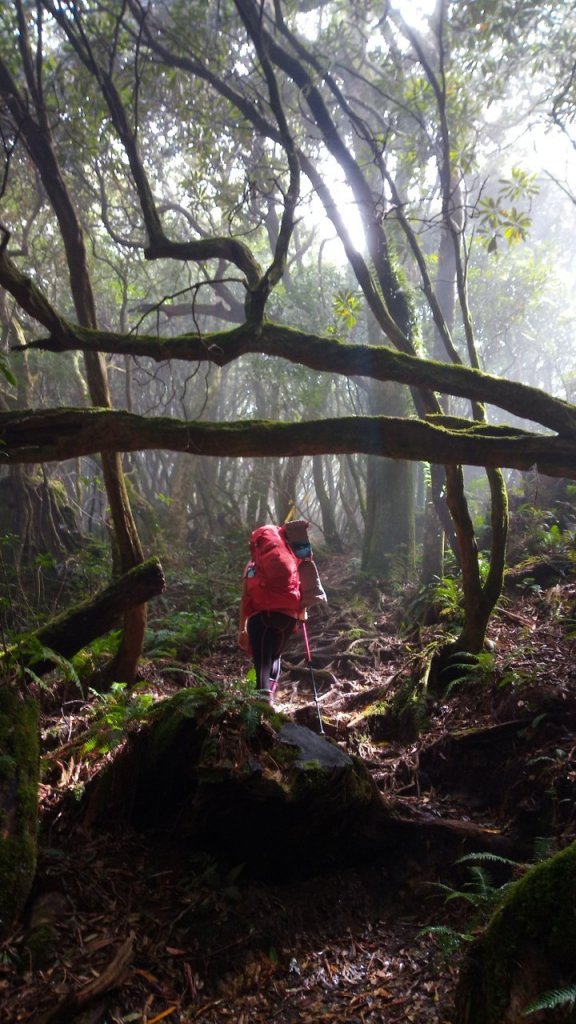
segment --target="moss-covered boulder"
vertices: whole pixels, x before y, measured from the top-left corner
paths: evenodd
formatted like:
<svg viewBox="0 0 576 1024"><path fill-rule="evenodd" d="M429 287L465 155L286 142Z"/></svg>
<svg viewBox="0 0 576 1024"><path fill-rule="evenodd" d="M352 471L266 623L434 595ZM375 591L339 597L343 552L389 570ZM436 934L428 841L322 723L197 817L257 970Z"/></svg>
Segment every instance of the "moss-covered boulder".
<svg viewBox="0 0 576 1024"><path fill-rule="evenodd" d="M456 997L456 1024L510 1024L576 1022L576 1010L567 998L563 1005L526 1015L527 1007L547 992L568 990L576 984L576 843L531 869L510 888L503 904L494 915L485 931L469 950L461 970Z"/></svg>
<svg viewBox="0 0 576 1024"><path fill-rule="evenodd" d="M39 765L38 708L36 701L20 692L10 681L4 681L0 686L0 935L7 930L19 914L30 892L36 869Z"/></svg>
<svg viewBox="0 0 576 1024"><path fill-rule="evenodd" d="M260 878L319 870L328 865L338 865L357 858L363 822L382 806L382 799L366 767L332 742L305 727L286 720L253 696L232 696L209 686L182 691L159 705L149 725L131 737L127 745L87 794L85 823L105 825L123 819L139 830L174 830L175 838L244 865Z"/></svg>
<svg viewBox="0 0 576 1024"><path fill-rule="evenodd" d="M84 827L115 828L125 823L140 831L154 832L173 849L177 844L186 851L209 851L217 860L244 867L245 873L267 880L301 877L374 859L388 866L395 886L421 861L448 864L467 850L491 849L510 857L509 844L488 830L418 815L412 808L407 819L402 808L381 794L363 761L348 754L327 738L274 712L255 695L209 685L186 690L157 705L150 723L130 737L124 749L89 787L82 809Z"/></svg>

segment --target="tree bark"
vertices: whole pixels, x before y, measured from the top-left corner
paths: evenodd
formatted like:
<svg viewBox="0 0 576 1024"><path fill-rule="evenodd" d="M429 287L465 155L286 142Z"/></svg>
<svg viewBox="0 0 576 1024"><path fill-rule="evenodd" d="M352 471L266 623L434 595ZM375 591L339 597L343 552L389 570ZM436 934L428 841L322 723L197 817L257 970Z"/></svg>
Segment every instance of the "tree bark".
<svg viewBox="0 0 576 1024"><path fill-rule="evenodd" d="M57 219L66 255L72 297L78 322L86 328L95 329L97 323L96 310L82 228L58 162L48 115L44 103L41 82L35 78L39 54L32 58L23 11L18 9L19 36L18 40L30 98L23 96L5 63L0 59L0 85L13 118L23 136L29 155L39 174ZM118 547L122 571L126 571L142 561L143 553L130 506L122 469L120 450L108 451L102 454L103 475ZM128 613L119 648L110 669L112 677L120 672L123 677L133 678L142 646L146 621L146 608L133 606ZM110 408L111 403L104 361L101 352L85 352L85 364L90 397L95 406Z"/></svg>
<svg viewBox="0 0 576 1024"><path fill-rule="evenodd" d="M345 417L296 423L243 422L205 423L160 417L148 418L120 411L88 409L55 409L51 410L24 410L17 413L0 413L3 464L60 461L101 451L131 451L157 449L186 452L190 454L258 458L298 455L366 453L413 461L517 468L525 471L535 466L541 474L572 479L576 477L576 443L575 439L535 434L503 426L489 426L464 420L452 421L450 428L443 427L434 416L430 422L389 417Z"/></svg>
<svg viewBox="0 0 576 1024"><path fill-rule="evenodd" d="M117 626L129 608L145 603L164 591L165 581L161 565L157 559L153 558L140 564L96 595L53 620L34 633L29 644L22 643L8 651L0 663L16 663L32 668L35 674L41 675L55 668L55 660L47 653L39 654L39 648L47 649L65 658L71 657L94 640ZM120 676L116 676L122 681L131 682Z"/></svg>
<svg viewBox="0 0 576 1024"><path fill-rule="evenodd" d="M342 553L344 549L336 524L332 501L328 492L324 478L323 465L324 461L321 455L314 455L313 460L313 476L315 492L320 508L322 526L325 542L329 550L336 553Z"/></svg>
<svg viewBox="0 0 576 1024"><path fill-rule="evenodd" d="M36 870L39 766L39 748L38 729L39 709L35 699L20 692L11 678L4 678L0 690L0 934L6 931L18 916L30 892Z"/></svg>
<svg viewBox="0 0 576 1024"><path fill-rule="evenodd" d="M56 351L76 350L149 357L158 362L174 359L196 362L210 361L222 366L248 353L257 353L278 357L315 370L401 383L492 404L525 420L530 420L564 436L576 436L576 406L529 385L486 374L477 369L442 363L395 351L383 345L345 345L334 339L266 321L257 332L248 323L232 330L201 335L186 334L171 338L160 338L155 335L128 336L101 330L90 330L68 323L56 314L32 280L21 273L5 253L0 253L0 281L26 311L50 331L50 337L31 342L28 347Z"/></svg>
<svg viewBox="0 0 576 1024"><path fill-rule="evenodd" d="M283 523L291 513L298 509L297 483L301 468L303 456L287 458L283 464L276 462L273 468L274 498L275 518L277 522Z"/></svg>

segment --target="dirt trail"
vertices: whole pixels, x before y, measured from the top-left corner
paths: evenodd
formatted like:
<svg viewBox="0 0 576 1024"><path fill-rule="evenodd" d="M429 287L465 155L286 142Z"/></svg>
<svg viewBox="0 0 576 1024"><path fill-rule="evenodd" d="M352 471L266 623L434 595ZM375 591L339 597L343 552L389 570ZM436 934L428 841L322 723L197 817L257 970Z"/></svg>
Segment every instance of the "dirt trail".
<svg viewBox="0 0 576 1024"><path fill-rule="evenodd" d="M308 1024L395 1024L408 1021L449 1024L459 955L446 956L428 927L444 926L466 931L472 919L455 904L446 905L416 867L401 883L377 864L326 876L312 864L309 879L270 887L244 878L240 868L225 869L181 847L176 823L172 834L145 838L133 834L93 835L77 827L74 795L109 756L80 759L73 743L63 746L42 786L43 824L35 904L45 931L38 930L34 961L22 949L22 928L5 943L0 960L0 1024L72 1022L56 1009L69 993L82 993L99 978L110 978L111 988L92 1004L81 1024L186 1024L193 1021L202 1024ZM348 605L346 617L337 608L309 625L318 676L319 702L328 735L365 759L382 791L439 817L467 819L505 829L510 825L506 807L462 789L457 765L447 769L441 784L427 784L421 767L429 753L450 735L477 725L498 727L527 717L538 723L528 746L513 746L518 778L530 776L533 822L526 827L536 829L538 802L554 793L556 830L549 842L564 845L573 838L576 767L576 657L562 617L540 598L524 598L496 617L491 631L497 667L483 686L465 684L431 706L426 733L408 743L374 739L361 716L368 701L385 701L417 657L399 634L392 612L379 606L367 627ZM286 655L277 708L315 729L317 720L301 638L296 637ZM202 662L202 674L226 686L247 668L230 636ZM65 722L54 712L46 716L44 737L74 735L82 726L68 710ZM146 666L155 696L161 697L183 683L159 665ZM556 607L574 606L574 588L567 587ZM130 939L129 965L120 969L119 955Z"/></svg>

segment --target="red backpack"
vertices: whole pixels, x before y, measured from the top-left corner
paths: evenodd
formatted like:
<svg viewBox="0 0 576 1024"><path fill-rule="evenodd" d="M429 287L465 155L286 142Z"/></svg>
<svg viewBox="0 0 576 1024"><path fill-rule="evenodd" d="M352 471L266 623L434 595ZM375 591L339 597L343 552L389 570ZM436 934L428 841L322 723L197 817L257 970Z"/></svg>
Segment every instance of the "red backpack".
<svg viewBox="0 0 576 1024"><path fill-rule="evenodd" d="M272 525L265 525L253 530L250 539L250 548L252 560L245 574L249 601L255 611L282 611L296 617L300 609L300 583L298 567L298 560L286 542L283 528Z"/></svg>

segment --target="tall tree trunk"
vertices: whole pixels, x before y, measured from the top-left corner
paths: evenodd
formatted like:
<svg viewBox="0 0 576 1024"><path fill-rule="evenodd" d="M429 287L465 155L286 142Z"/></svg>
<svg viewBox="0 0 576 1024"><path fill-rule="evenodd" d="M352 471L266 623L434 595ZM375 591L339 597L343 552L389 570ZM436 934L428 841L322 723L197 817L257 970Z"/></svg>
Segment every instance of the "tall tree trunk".
<svg viewBox="0 0 576 1024"><path fill-rule="evenodd" d="M85 327L97 327L96 310L82 228L56 156L49 117L43 101L43 89L37 54L32 54L24 10L18 4L19 46L29 95L25 96L20 92L8 68L0 60L0 72L6 101L19 128L31 159L35 165L58 221L66 255L71 292L78 322ZM122 571L127 571L142 560L143 553L130 506L122 468L121 456L115 452L102 455L103 476L112 518ZM127 611L119 649L110 667L110 679L120 679L129 683L133 682L143 642L146 620L146 605ZM104 360L100 353L86 353L85 362L90 399L96 407L111 408L111 402Z"/></svg>
<svg viewBox="0 0 576 1024"><path fill-rule="evenodd" d="M285 522L288 517L298 506L297 484L303 460L303 456L298 456L275 462L273 475L274 485L274 503L276 520L279 524Z"/></svg>
<svg viewBox="0 0 576 1024"><path fill-rule="evenodd" d="M250 530L266 522L270 515L268 506L270 483L272 472L273 460L266 458L253 462L253 468L249 476L246 506L246 525Z"/></svg>
<svg viewBox="0 0 576 1024"><path fill-rule="evenodd" d="M445 501L441 493L445 475L443 468L438 466L430 466L430 476L425 486L424 515L421 576L423 584L427 584L441 578L444 574L445 534L438 512L441 501Z"/></svg>
<svg viewBox="0 0 576 1024"><path fill-rule="evenodd" d="M498 470L487 470L491 493L491 516L492 538L490 566L487 578L484 584L481 577L475 534L464 493L463 472L460 466L447 467L447 499L457 535L460 554L464 597L464 624L456 645L460 649L479 654L484 645L487 626L495 604L501 594L505 565L506 545L508 522L508 510L506 489L502 472Z"/></svg>
<svg viewBox="0 0 576 1024"><path fill-rule="evenodd" d="M313 475L315 491L320 507L323 531L326 543L329 549L334 552L339 553L343 551L343 545L337 529L336 522L333 512L333 503L330 497L325 483L323 470L324 458L316 454L313 458Z"/></svg>
<svg viewBox="0 0 576 1024"><path fill-rule="evenodd" d="M0 807L1 824L0 833L0 934L4 933L18 916L30 892L36 871L39 764L39 747L38 730L39 710L36 700L20 692L13 680L4 678L0 690Z"/></svg>
<svg viewBox="0 0 576 1024"><path fill-rule="evenodd" d="M392 460L369 455L366 491L366 515L361 567L366 571L400 582L412 578L415 567L415 476L413 463L399 460ZM371 414L405 415L409 400L407 389L372 382L370 393L370 410Z"/></svg>

